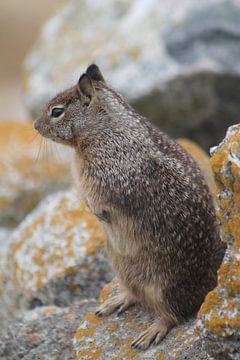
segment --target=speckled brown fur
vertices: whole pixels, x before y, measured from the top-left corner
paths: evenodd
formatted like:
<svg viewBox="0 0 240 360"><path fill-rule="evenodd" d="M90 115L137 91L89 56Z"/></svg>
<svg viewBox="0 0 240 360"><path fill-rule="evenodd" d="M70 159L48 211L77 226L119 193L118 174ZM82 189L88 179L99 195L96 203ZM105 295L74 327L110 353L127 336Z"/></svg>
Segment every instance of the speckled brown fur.
<svg viewBox="0 0 240 360"><path fill-rule="evenodd" d="M126 290L125 304L132 304L132 299L136 299L159 316L159 320L132 344L136 347L144 349L153 341L159 342L173 326L198 310L206 294L216 285L217 271L224 253L224 245L220 242L219 230L211 197L200 171L192 157L178 144L151 124L148 120L139 115L124 101L120 95L106 85L98 68L93 64L80 79L77 85L54 98L48 105L39 119L35 122L35 126L42 135L74 147L76 154L76 174L78 181L79 190L91 209L102 222L107 234L107 250L114 269ZM108 314L119 306L120 300L100 306L99 314ZM61 104L64 108L64 114L60 120L51 118L50 113L52 107Z"/></svg>

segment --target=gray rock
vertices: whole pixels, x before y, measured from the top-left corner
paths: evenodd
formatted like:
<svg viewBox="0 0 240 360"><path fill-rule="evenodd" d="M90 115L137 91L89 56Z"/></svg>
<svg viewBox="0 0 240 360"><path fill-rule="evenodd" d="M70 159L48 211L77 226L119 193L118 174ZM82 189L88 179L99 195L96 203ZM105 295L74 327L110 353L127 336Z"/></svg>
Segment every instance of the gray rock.
<svg viewBox="0 0 240 360"><path fill-rule="evenodd" d="M65 191L50 196L42 201L36 209L30 214L25 219L12 234L4 256L0 257L0 310L1 332L6 324L21 311L45 305L56 305L62 307L67 306L81 299L97 297L104 284L112 279L112 275L109 264L103 249L104 235L102 227L96 218L78 198L74 191Z"/></svg>
<svg viewBox="0 0 240 360"><path fill-rule="evenodd" d="M131 359L172 360L205 360L210 359L207 354L202 348L202 343L199 335L195 331L193 318L184 324L174 328L158 346L153 346L145 351L139 351L131 348L131 343L146 327L152 323L153 317L145 310L139 306L135 306L118 316L114 314L105 318L97 318L92 310L86 313L82 322L75 333L74 342L78 360L90 360L94 354L99 360L112 359L120 359L124 360ZM119 292L118 283L114 280L104 288L100 296L101 301L107 297Z"/></svg>
<svg viewBox="0 0 240 360"><path fill-rule="evenodd" d="M217 360L240 360L240 234L239 229L240 207L239 196L240 174L240 123L229 128L223 141L211 151L212 153L211 163L213 168L217 186L217 199L218 218L221 224L222 234L223 239L228 245L222 264L218 272L218 284L216 288L207 295L198 315L198 320L197 325L201 334L203 342L207 352Z"/></svg>
<svg viewBox="0 0 240 360"><path fill-rule="evenodd" d="M77 328L85 313L90 308L94 306L96 302L93 300L84 300L68 308L60 308L52 306L39 308L26 312L10 324L4 336L0 340L0 360L17 360L21 359L26 360L71 360L75 359L75 353L72 339Z"/></svg>
<svg viewBox="0 0 240 360"><path fill-rule="evenodd" d="M70 1L46 24L34 48L25 60L25 96L27 107L33 115L37 114L42 106L52 95L76 82L81 73L92 60L99 64L108 80L127 97L136 109L149 117L161 126L161 128L176 137L183 136L191 138L206 148L220 141L230 120L235 123L240 111L240 66L238 61L240 53L240 32L239 28L240 0L204 0L196 2L195 0L170 0L166 2L138 0L129 1L105 0L94 4L91 0Z"/></svg>

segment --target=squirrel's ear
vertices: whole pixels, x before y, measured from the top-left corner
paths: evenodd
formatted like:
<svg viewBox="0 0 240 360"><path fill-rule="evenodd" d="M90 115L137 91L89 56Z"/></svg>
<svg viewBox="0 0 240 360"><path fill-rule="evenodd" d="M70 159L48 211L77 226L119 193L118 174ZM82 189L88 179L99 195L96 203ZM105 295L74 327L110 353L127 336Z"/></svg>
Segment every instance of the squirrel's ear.
<svg viewBox="0 0 240 360"><path fill-rule="evenodd" d="M78 82L78 89L80 93L80 94L84 96L86 100L84 104L88 106L93 96L95 91L92 83L91 79L88 74L83 74L80 78Z"/></svg>
<svg viewBox="0 0 240 360"><path fill-rule="evenodd" d="M101 72L97 65L93 64L88 67L86 73L87 71L87 73L93 81L100 81L105 82L104 77L103 77Z"/></svg>

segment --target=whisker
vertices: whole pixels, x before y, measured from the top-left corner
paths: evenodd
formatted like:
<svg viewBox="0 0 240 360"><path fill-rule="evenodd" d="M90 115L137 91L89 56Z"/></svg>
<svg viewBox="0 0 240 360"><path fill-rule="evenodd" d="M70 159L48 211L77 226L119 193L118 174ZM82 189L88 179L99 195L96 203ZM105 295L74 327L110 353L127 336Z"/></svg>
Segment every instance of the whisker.
<svg viewBox="0 0 240 360"><path fill-rule="evenodd" d="M41 137L41 138L38 150L37 156L35 160L34 161L36 164L38 162L40 158L40 154L42 150L43 137Z"/></svg>
<svg viewBox="0 0 240 360"><path fill-rule="evenodd" d="M29 145L33 143L40 135L41 134L37 133L35 134L31 137L29 141L26 142L26 145Z"/></svg>
<svg viewBox="0 0 240 360"><path fill-rule="evenodd" d="M49 173L51 171L49 160L49 156L48 145L49 143L47 139L44 139L44 159L46 166L46 167Z"/></svg>
<svg viewBox="0 0 240 360"><path fill-rule="evenodd" d="M54 146L53 147L56 152L57 157L60 162L63 162L63 158L62 158L58 147L57 144L53 143Z"/></svg>

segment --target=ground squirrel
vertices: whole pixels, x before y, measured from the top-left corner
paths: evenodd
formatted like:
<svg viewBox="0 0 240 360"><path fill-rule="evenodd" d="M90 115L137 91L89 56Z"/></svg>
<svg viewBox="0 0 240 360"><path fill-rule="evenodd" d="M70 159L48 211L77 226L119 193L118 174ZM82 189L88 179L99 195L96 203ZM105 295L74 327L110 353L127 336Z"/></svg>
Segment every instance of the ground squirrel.
<svg viewBox="0 0 240 360"><path fill-rule="evenodd" d="M48 103L41 116L35 122L35 127L43 136L64 144L69 145L75 149L76 167L79 188L91 210L101 221L107 234L106 249L115 271L124 289L120 294L109 299L97 308L96 315L108 315L115 311L121 312L138 301L156 314L156 321L131 344L134 348L146 349L152 342L158 344L172 327L185 319L198 310L206 295L216 284L217 274L224 252L225 247L221 241L211 196L198 167L193 159L180 145L163 133L145 118L137 114L129 104L115 91L107 85L98 67L92 64L80 78L77 85L59 94Z"/></svg>

